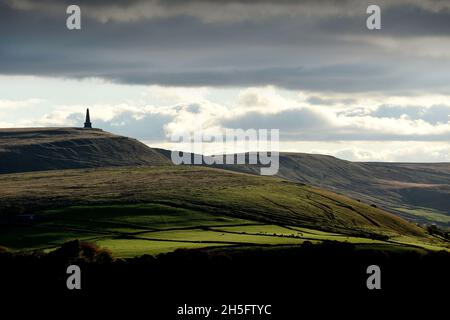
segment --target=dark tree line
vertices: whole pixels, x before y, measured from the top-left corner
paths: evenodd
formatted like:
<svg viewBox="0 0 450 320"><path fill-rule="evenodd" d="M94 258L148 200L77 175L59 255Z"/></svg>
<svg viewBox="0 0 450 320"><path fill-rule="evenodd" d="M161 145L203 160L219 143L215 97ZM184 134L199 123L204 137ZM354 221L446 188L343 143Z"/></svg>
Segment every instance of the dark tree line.
<svg viewBox="0 0 450 320"><path fill-rule="evenodd" d="M181 250L155 256L146 255L128 259L114 259L110 252L89 243L72 241L51 252L15 253L0 248L0 282L3 292L8 292L11 298L16 293L23 299L25 293L37 297L52 297L47 299L87 299L92 302L105 297L128 299L133 303L137 301L153 308L160 308L162 312L180 304L198 301L218 304L229 303L270 303L276 305L280 312L290 312L301 303L305 307L317 301L337 302L350 299L367 300L385 298L390 301L406 294L417 296L435 295L439 292L446 292L449 287L450 253L445 251L430 251L401 248L394 250L381 247L364 249L351 244L328 241L318 244L307 242L300 246L211 248L207 249ZM82 290L69 291L66 287L66 267L72 264L78 265L82 272ZM368 265L380 265L382 289L378 292L368 290L366 285Z"/></svg>

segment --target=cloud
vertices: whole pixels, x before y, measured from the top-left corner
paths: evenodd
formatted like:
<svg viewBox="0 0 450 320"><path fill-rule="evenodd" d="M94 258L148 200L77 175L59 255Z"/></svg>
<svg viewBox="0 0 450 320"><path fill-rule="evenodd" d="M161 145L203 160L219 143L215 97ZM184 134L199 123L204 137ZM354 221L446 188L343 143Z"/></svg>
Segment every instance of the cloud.
<svg viewBox="0 0 450 320"><path fill-rule="evenodd" d="M31 75L77 79L94 77L125 84L201 87L242 87L272 85L292 90L300 90L355 93L364 92L382 92L388 95L401 93L410 94L421 91L446 92L450 87L450 74L441 66L449 64L450 13L446 2L427 0L380 1L383 11L383 29L378 33L369 32L365 26L367 2L354 0L340 1L279 1L257 0L209 1L205 0L185 1L176 0L162 1L81 1L83 19L81 32L69 32L64 24L66 1L0 0L0 75Z"/></svg>
<svg viewBox="0 0 450 320"><path fill-rule="evenodd" d="M207 23L217 23L243 21L262 20L277 17L295 17L304 16L323 17L344 16L344 17L361 15L372 1L344 0L339 1L331 0L281 0L276 1L262 0L224 0L220 1L210 0L141 0L121 1L115 0L111 1L103 0L81 0L76 2L86 10L89 16L103 22L111 21L130 22L139 20L169 18L182 15L195 17ZM440 13L449 11L450 5L444 1L434 0L380 0L376 3L384 9L398 9L411 7L430 13ZM59 8L70 5L74 1L66 0L5 0L8 5L16 9L23 10L39 10L49 12L55 11Z"/></svg>
<svg viewBox="0 0 450 320"><path fill-rule="evenodd" d="M352 161L370 161L393 162L450 162L450 145L444 146L426 146L421 144L409 143L411 144L401 147L387 148L381 151L371 150L368 147L362 148L354 146L352 147L333 152L331 154L341 159Z"/></svg>
<svg viewBox="0 0 450 320"><path fill-rule="evenodd" d="M123 104L112 105L102 104L92 104L90 108L91 117L94 127L101 128L107 131L150 141L165 139L165 135L164 126L174 119L171 113L165 108L158 109L153 106L143 106ZM82 105L59 105L52 108L49 112L45 112L38 115L30 113L30 110L17 122L4 125L6 127L77 127L83 126L86 107Z"/></svg>
<svg viewBox="0 0 450 320"><path fill-rule="evenodd" d="M335 99L329 98L325 99L317 96L312 96L307 99L308 100L306 101L312 105L323 105L332 106L337 104L341 104L350 105L355 103L355 99L350 98L342 99Z"/></svg>
<svg viewBox="0 0 450 320"><path fill-rule="evenodd" d="M111 132L115 132L116 134L139 138L146 141L163 141L166 137L164 126L172 120L171 116L156 114L147 114L141 117L137 118L135 116L132 112L123 112L109 121L100 120L95 122L95 126Z"/></svg>
<svg viewBox="0 0 450 320"><path fill-rule="evenodd" d="M242 116L222 121L222 125L228 128L241 128L245 129L260 128L268 129L275 128L281 129L285 133L294 133L298 131L300 135L303 130L325 130L331 126L331 123L324 114L317 112L310 108L303 108L301 109L286 110L273 114L263 114L255 111L246 113Z"/></svg>
<svg viewBox="0 0 450 320"><path fill-rule="evenodd" d="M120 1L81 1L76 2L87 12L89 17L102 22L114 21L119 22L132 22L142 20L169 18L180 16L189 16L194 17L206 23L229 23L243 21L265 20L276 17L322 16L332 16L344 13L346 16L355 15L367 7L367 3L356 0L342 0L338 3L333 0L305 0L301 1L289 0L274 1L260 0L225 0L221 1L207 0L144 0ZM21 10L39 10L47 12L54 12L73 3L67 0L10 0L6 1L11 7Z"/></svg>
<svg viewBox="0 0 450 320"><path fill-rule="evenodd" d="M190 132L200 129L216 131L223 128L260 129L280 129L281 139L288 141L450 141L450 105L430 103L448 101L449 96L436 96L392 97L387 99L377 95L352 95L351 104L347 104L343 94L321 94L304 92L295 95L272 86L266 87L252 87L231 91L226 103L223 98L214 96L215 90L211 88L204 88L198 91L190 88L153 87L143 89L141 97L120 103L97 103L89 104L94 124L106 130L146 140L160 140L181 132ZM30 113L31 108L42 107L42 100L36 99L0 101L0 113L4 109L2 121L14 121L16 126L80 126L83 121L85 104L61 104L51 105L37 113ZM410 103L428 101L430 105L418 106ZM5 116L10 113L21 116L13 120ZM160 101L155 105L147 101Z"/></svg>
<svg viewBox="0 0 450 320"><path fill-rule="evenodd" d="M31 98L30 99L20 100L12 100L0 99L0 112L10 111L15 110L22 108L29 108L37 105L43 102L43 99Z"/></svg>
<svg viewBox="0 0 450 320"><path fill-rule="evenodd" d="M308 107L303 109L284 111L271 115L266 115L256 112L251 112L239 117L228 119L221 122L224 126L232 128L277 128L281 130L281 138L289 140L330 141L348 141L353 140L376 141L446 141L450 140L450 124L439 124L433 125L420 119L416 120L383 118L379 118L368 116L338 116L332 113L328 114L322 111L317 112Z"/></svg>
<svg viewBox="0 0 450 320"><path fill-rule="evenodd" d="M401 119L403 118L413 120L421 120L425 121L434 125L439 124L445 124L450 123L450 105L434 105L430 107L412 106L398 106L380 105L372 114L373 116L383 118L388 118Z"/></svg>
<svg viewBox="0 0 450 320"><path fill-rule="evenodd" d="M94 126L118 134L133 137L152 144L168 143L170 135L203 129L212 134L220 132L225 128L258 129L280 128L282 150L325 153L351 160L369 161L448 161L450 136L449 105L444 104L450 97L441 95L399 96L386 97L382 95L351 95L351 103L346 103L346 94L307 92L294 93L271 86L222 90L206 87L201 89L151 86L139 88L132 86L129 98L120 103L97 102L88 104ZM28 127L43 126L83 126L86 103L56 103L49 99L0 100L0 114L3 106L2 126ZM102 83L91 83L92 89L96 91ZM98 92L101 97L109 90ZM304 148L296 147L303 142ZM6 117L13 113L15 118Z"/></svg>
<svg viewBox="0 0 450 320"><path fill-rule="evenodd" d="M311 104L311 96L306 95L298 99L290 99L277 97L276 91L268 95L261 89L259 94L256 88L244 92L244 103L253 104L253 108L241 109L240 113L231 113L221 120L221 126L232 128L255 129L261 128L268 129L274 128L280 129L281 137L286 140L335 141L450 141L450 106L438 105L427 107L413 107L409 106L393 107L382 105L373 105L376 101L368 102L367 97L360 101L367 104L366 109L360 105L359 100L354 100L354 105L348 106L343 112L326 104ZM332 101L337 99L324 97L323 101ZM415 101L412 98L406 101Z"/></svg>

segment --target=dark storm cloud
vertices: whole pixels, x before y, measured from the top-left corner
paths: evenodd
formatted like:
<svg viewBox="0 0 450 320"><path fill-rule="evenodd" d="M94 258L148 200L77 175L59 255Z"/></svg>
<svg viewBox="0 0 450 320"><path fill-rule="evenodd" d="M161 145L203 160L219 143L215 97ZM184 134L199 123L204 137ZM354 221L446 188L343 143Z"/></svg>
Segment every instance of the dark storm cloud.
<svg viewBox="0 0 450 320"><path fill-rule="evenodd" d="M120 83L139 84L155 83L172 86L253 86L274 84L281 87L294 90L299 89L317 91L359 92L370 91L406 91L410 89L446 89L446 83L438 84L424 83L406 74L402 75L391 74L387 72L383 73L383 67L376 71L364 65L335 65L315 68L262 68L255 70L250 69L232 70L218 70L164 73L154 72L144 72L140 70L133 72L107 73L101 75Z"/></svg>
<svg viewBox="0 0 450 320"><path fill-rule="evenodd" d="M370 32L365 27L365 2L351 0L345 1L270 1L266 0L254 1L239 0L229 1L141 1L78 1L82 8L82 31L68 31L65 27L65 6L73 1L0 0L0 74L17 75L34 75L75 78L96 77L127 84L150 84L194 86L250 86L271 84L286 88L320 91L360 92L369 91L404 92L411 90L431 90L443 92L449 88L450 75L442 66L448 64L448 57L429 57L421 57L419 52L402 52L400 45L392 52L379 45L380 36L401 39L428 36L448 36L450 32L450 19L448 7L440 1L420 1L408 0L393 2L380 1L382 8L382 31Z"/></svg>

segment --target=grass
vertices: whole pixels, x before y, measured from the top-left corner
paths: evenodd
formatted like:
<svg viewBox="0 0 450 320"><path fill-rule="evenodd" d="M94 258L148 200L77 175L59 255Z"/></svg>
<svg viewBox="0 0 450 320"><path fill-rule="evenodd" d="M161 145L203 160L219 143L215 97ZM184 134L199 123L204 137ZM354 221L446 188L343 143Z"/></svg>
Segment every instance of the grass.
<svg viewBox="0 0 450 320"><path fill-rule="evenodd" d="M135 239L107 239L103 240L99 240L97 244L103 247L110 249L115 257L119 257L124 258L138 256L146 254L153 255L166 252L170 252L179 249L185 249L204 248L210 246L225 246L222 244L210 244L178 242L164 242L150 241Z"/></svg>
<svg viewBox="0 0 450 320"><path fill-rule="evenodd" d="M441 222L442 216L438 215L427 214L431 211L450 216L450 163L388 163L372 162L366 163L345 161L328 156L296 153L280 153L280 170L278 175L289 180L308 184L342 193L370 204L374 204L400 214L415 222L424 223L434 222L448 228L448 223ZM224 165L223 167L240 172L246 172L259 175L259 166L253 165ZM426 220L419 214L408 215L395 210L402 207L407 208L426 208Z"/></svg>
<svg viewBox="0 0 450 320"><path fill-rule="evenodd" d="M450 225L450 216L442 213L440 213L435 210L424 208L409 209L407 208L395 208L395 210L406 213L413 216L417 217L422 218L430 222L436 222L448 225Z"/></svg>
<svg viewBox="0 0 450 320"><path fill-rule="evenodd" d="M149 204L80 206L48 210L39 213L42 221L33 226L20 226L4 228L0 236L0 245L6 246L14 250L31 250L40 249L48 251L67 241L75 239L94 242L111 250L115 257L129 257L145 254L157 254L181 249L236 246L262 246L297 245L307 241L317 242L331 240L361 244L393 244L388 242L353 236L349 234L330 232L295 226L278 225L202 212L175 207L164 204L147 203ZM434 250L441 249L431 243L425 244L414 237L399 236L395 241L411 246L421 246Z"/></svg>
<svg viewBox="0 0 450 320"><path fill-rule="evenodd" d="M168 240L191 241L208 243L211 242L229 244L294 244L302 243L303 239L300 238L276 236L266 236L254 234L232 233L210 230L201 230L195 229L193 230L170 231L160 232L153 232L140 235L143 238Z"/></svg>
<svg viewBox="0 0 450 320"><path fill-rule="evenodd" d="M17 250L50 249L68 240L77 239L96 242L100 245L111 249L116 256L121 257L143 254L155 254L174 250L180 248L194 248L212 246L247 245L290 245L300 244L306 240L336 240L358 242L373 242L373 240L353 237L309 229L280 226L231 217L222 216L159 204L137 204L133 205L120 205L80 206L43 211L40 215L42 221L34 226L22 226L5 229L0 238L0 244Z"/></svg>
<svg viewBox="0 0 450 320"><path fill-rule="evenodd" d="M220 225L247 223L247 220L232 217L216 216L206 213L172 206L164 204L152 203L146 203L142 204L116 205L78 206L54 210L43 211L42 216L50 221L49 224L60 223L74 227L87 227L109 231L128 232L152 229L156 230L176 227L179 228L197 226Z"/></svg>
<svg viewBox="0 0 450 320"><path fill-rule="evenodd" d="M67 241L78 239L88 241L98 238L98 234L94 233L84 233L77 231L73 231L65 229L50 228L31 226L22 226L18 227L0 227L0 242L2 246L8 247L14 250L30 250L58 246Z"/></svg>
<svg viewBox="0 0 450 320"><path fill-rule="evenodd" d="M268 223L298 226L337 232L361 230L383 232L405 233L423 237L423 230L387 212L330 192L272 177L260 177L203 167L170 166L168 167L145 167L52 171L35 173L0 175L0 208L8 206L16 206L36 209L37 204L43 208L56 208L76 206L108 205L131 203L157 203L188 210L211 213L218 215Z"/></svg>
<svg viewBox="0 0 450 320"><path fill-rule="evenodd" d="M313 241L333 240L373 244L388 242L369 239L368 234L388 235L392 239L402 239L412 244L423 243L438 247L443 245L431 238L420 228L384 211L327 191L271 177L259 177L210 168L169 166L171 167L146 167L76 170L71 170L5 175L0 175L0 208L17 207L26 212L35 212L40 219L34 226L3 226L0 235L0 244L15 250L50 249L72 239L89 240L110 248L116 256L130 256L145 253L154 254L182 248L240 245L297 245L306 240Z"/></svg>

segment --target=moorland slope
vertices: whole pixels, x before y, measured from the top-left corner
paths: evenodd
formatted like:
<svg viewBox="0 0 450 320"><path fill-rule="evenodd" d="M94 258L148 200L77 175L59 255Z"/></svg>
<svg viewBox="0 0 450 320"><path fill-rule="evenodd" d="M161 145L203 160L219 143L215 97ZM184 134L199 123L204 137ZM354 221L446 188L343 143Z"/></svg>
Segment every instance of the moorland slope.
<svg viewBox="0 0 450 320"><path fill-rule="evenodd" d="M152 165L171 164L168 160L160 154L137 140L112 134L98 129L66 128L28 128L24 129L0 129L0 173L7 173L80 168L122 166Z"/></svg>

